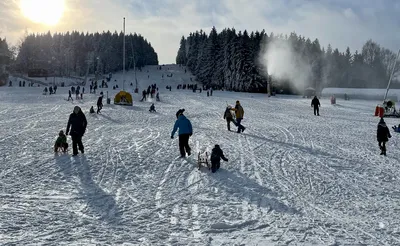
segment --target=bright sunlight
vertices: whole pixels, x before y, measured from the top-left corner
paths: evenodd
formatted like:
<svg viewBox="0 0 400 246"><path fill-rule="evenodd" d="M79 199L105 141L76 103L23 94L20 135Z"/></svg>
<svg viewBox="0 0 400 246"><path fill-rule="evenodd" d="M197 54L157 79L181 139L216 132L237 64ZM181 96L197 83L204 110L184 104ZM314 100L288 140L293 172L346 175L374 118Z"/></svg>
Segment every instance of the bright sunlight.
<svg viewBox="0 0 400 246"><path fill-rule="evenodd" d="M64 10L64 0L20 0L20 7L22 12L24 16L31 20L32 22L39 23L51 26L56 25L62 17Z"/></svg>

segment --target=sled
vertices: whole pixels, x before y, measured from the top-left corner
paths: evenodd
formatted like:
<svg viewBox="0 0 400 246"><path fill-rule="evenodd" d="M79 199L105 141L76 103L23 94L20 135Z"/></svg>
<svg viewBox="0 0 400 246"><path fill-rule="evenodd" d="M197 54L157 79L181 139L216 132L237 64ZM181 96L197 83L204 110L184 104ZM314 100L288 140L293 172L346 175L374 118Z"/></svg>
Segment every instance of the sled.
<svg viewBox="0 0 400 246"><path fill-rule="evenodd" d="M199 151L198 156L198 161L197 159L198 169L200 170L202 166L207 167L210 171L211 169L211 160L210 162L208 152L206 152L202 154Z"/></svg>

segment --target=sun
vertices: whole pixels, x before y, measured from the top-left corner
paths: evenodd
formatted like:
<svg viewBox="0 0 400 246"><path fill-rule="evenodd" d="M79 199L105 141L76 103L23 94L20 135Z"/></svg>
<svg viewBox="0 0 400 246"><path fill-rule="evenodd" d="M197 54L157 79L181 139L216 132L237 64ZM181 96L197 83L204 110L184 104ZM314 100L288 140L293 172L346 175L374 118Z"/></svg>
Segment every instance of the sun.
<svg viewBox="0 0 400 246"><path fill-rule="evenodd" d="M65 8L64 0L20 0L20 8L24 16L29 19L33 22L53 26L57 24L61 18L64 12L64 6Z"/></svg>

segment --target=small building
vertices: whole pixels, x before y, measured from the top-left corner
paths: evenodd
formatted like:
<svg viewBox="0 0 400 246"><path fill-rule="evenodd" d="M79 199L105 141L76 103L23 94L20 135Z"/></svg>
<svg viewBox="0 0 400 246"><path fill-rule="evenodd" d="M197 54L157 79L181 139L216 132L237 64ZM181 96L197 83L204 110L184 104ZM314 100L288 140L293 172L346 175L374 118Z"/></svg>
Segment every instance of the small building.
<svg viewBox="0 0 400 246"><path fill-rule="evenodd" d="M304 91L303 98L310 98L315 96L316 94L316 90L314 88L310 87L306 88Z"/></svg>

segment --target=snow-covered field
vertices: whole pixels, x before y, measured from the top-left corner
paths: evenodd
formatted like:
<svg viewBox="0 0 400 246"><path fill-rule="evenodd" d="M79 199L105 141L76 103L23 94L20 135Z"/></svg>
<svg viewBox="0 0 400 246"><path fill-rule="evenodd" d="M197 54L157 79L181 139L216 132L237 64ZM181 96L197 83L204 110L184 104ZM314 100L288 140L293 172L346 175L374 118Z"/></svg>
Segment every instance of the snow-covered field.
<svg viewBox="0 0 400 246"><path fill-rule="evenodd" d="M105 105L101 115L89 115L89 108L96 103L97 95L85 94L83 100L67 102L67 88L59 88L56 95L41 95L42 88L0 87L0 245L33 245L38 244L61 245L338 245L400 245L400 162L399 135L394 133L388 144L388 156L380 156L375 136L378 119L373 117L376 101L338 100L335 106L330 105L328 99L322 99L321 117L314 117L309 99L282 96L268 98L264 95L215 91L213 97L187 90L176 91L176 84L188 81L191 76L178 67L170 67L175 74L161 82L161 72L152 67L149 72L143 71L140 76L140 92L146 84L158 83L162 102L155 102L157 113L149 113L150 102L139 102L140 94L134 94L134 107ZM192 122L195 131L189 142L196 154L199 149L210 149L216 144L220 145L229 161L221 163L223 168L213 175L205 169L197 170L195 156L179 160L178 140L169 138L178 108L186 108L185 114ZM68 117L75 105L81 106L88 120L88 128L83 140L86 154L74 158L67 154L54 155L52 147L59 131L66 128ZM243 135L227 131L225 122L222 117L227 102L232 105L240 99L245 111L243 125L247 127ZM400 123L399 119L386 119L389 126ZM172 93L164 89L167 84L172 85ZM110 98L116 93L109 84Z"/></svg>

